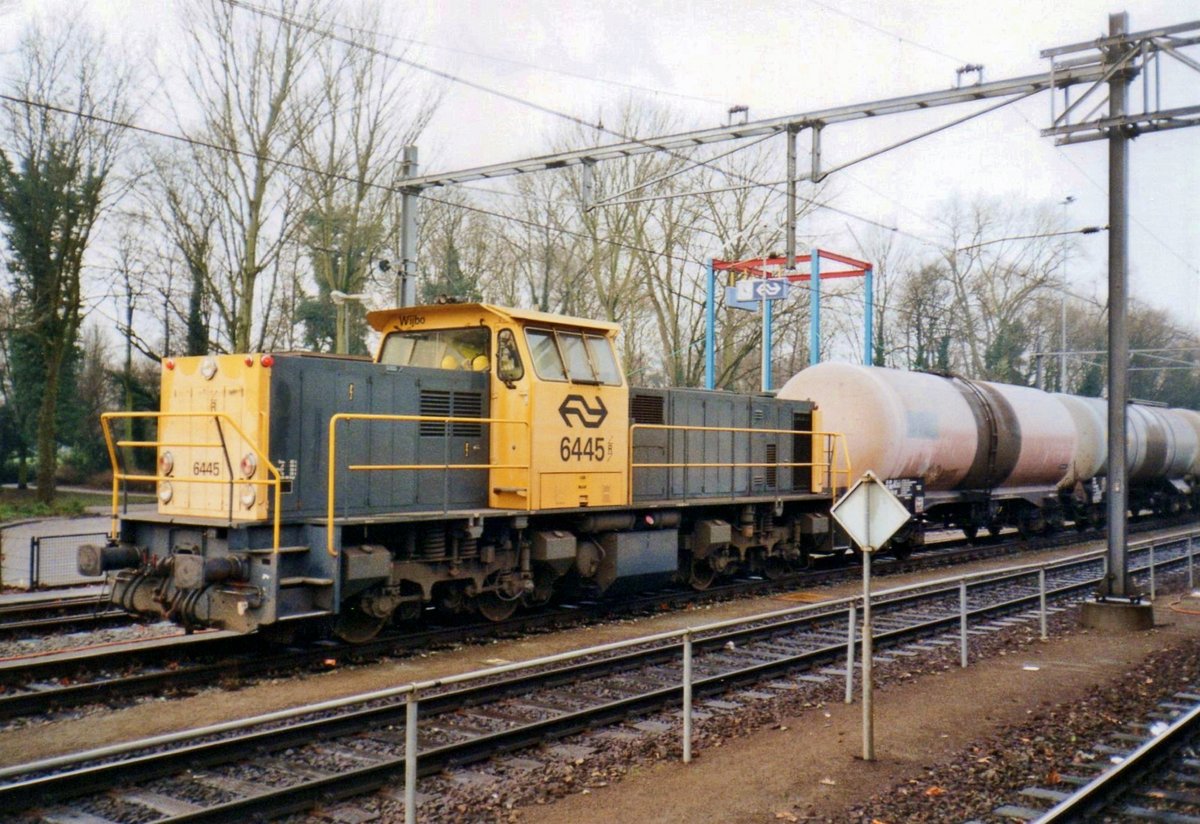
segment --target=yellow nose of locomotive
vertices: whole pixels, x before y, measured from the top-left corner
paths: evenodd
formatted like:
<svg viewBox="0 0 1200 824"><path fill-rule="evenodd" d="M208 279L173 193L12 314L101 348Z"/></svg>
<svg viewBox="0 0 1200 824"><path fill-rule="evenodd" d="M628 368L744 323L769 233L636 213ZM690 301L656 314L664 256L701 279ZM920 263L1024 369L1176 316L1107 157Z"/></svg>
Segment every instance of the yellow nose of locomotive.
<svg viewBox="0 0 1200 824"><path fill-rule="evenodd" d="M272 360L269 355L252 354L176 358L165 360L162 375L162 413L160 417L157 462L159 512L164 515L218 518L236 520L256 520L266 518L269 498L260 482L266 475L262 456L268 455L269 390Z"/></svg>

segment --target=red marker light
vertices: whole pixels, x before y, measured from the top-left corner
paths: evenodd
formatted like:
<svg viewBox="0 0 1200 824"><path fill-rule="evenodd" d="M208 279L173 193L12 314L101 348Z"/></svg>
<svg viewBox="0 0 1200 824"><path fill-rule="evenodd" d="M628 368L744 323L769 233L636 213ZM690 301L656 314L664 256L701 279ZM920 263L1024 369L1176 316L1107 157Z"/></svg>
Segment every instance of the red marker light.
<svg viewBox="0 0 1200 824"><path fill-rule="evenodd" d="M252 367L254 364L254 360L252 356L245 356L244 362L247 367Z"/></svg>
<svg viewBox="0 0 1200 824"><path fill-rule="evenodd" d="M175 367L175 362L169 358L164 360L164 367L168 370L173 370Z"/></svg>
<svg viewBox="0 0 1200 824"><path fill-rule="evenodd" d="M268 368L272 367L274 363L274 357L268 354L266 354L261 357L261 363L263 367Z"/></svg>

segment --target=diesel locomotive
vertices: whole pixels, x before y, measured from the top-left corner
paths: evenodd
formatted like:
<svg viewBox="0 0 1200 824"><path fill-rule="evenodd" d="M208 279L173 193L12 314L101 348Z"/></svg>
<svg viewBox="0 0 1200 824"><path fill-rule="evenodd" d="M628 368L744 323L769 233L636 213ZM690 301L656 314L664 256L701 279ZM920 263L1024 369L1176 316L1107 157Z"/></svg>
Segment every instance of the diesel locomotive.
<svg viewBox="0 0 1200 824"><path fill-rule="evenodd" d="M615 352L617 325L491 305L452 302L368 313L368 321L382 339L372 360L301 353L261 353L168 359L163 362L159 413L108 413L104 425L114 466L112 534L107 544L80 547L79 569L90 576L107 572L112 602L134 613L168 618L188 627L272 632L323 621L348 640L369 639L390 621L415 618L428 606L503 620L522 604L539 605L564 592L593 594L675 578L700 589L733 570L772 576L799 567L832 544L828 507L851 480L850 461L840 436L823 431L813 402L725 392L630 388ZM117 509L119 485L137 481L154 484L158 504L146 511ZM152 440L115 439L114 424L131 415L156 421ZM154 450L154 473L135 470L126 456L139 449Z"/></svg>

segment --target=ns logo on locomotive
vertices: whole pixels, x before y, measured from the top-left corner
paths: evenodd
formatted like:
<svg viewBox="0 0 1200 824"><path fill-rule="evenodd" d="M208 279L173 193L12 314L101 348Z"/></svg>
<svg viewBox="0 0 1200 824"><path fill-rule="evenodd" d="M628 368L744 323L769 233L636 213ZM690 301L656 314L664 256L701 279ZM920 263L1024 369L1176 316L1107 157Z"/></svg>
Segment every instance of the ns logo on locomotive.
<svg viewBox="0 0 1200 824"><path fill-rule="evenodd" d="M812 554L832 551L828 507L852 477L841 436L821 432L814 402L725 392L630 388L615 354L616 324L487 305L451 303L372 312L367 320L383 337L373 360L300 353L230 355L164 360L161 412L143 414L158 421L156 440L136 443L154 449L158 463L152 475L114 466L114 481L153 481L158 491L157 512L116 512L108 545L80 547L79 567L86 574L109 573L112 601L128 611L169 618L186 626L273 632L324 621L347 640L369 639L390 621L413 619L429 606L502 620L521 605L541 605L562 592L593 594L680 580L700 589L735 571L774 576L805 566ZM128 412L104 416L111 455L121 455L108 424Z"/></svg>

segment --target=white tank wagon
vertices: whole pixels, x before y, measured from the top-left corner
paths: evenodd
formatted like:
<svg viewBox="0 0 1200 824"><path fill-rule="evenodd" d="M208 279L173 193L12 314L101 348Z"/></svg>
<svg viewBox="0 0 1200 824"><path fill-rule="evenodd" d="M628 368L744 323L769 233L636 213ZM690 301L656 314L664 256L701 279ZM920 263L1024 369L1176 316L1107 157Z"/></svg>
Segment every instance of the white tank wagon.
<svg viewBox="0 0 1200 824"><path fill-rule="evenodd" d="M799 372L778 392L781 398L814 400L828 426L844 434L856 474L869 469L885 480L917 516L893 548L902 552L919 540L927 526L958 527L971 539L984 527L994 532L1011 525L1026 534L1057 528L1067 519L1086 527L1101 516L1107 453L1107 415L1104 400L1046 393L1037 389L934 374L839 363L824 363ZM1128 430L1131 506L1172 513L1192 501L1193 479L1200 468L1200 413L1139 405L1130 407Z"/></svg>

